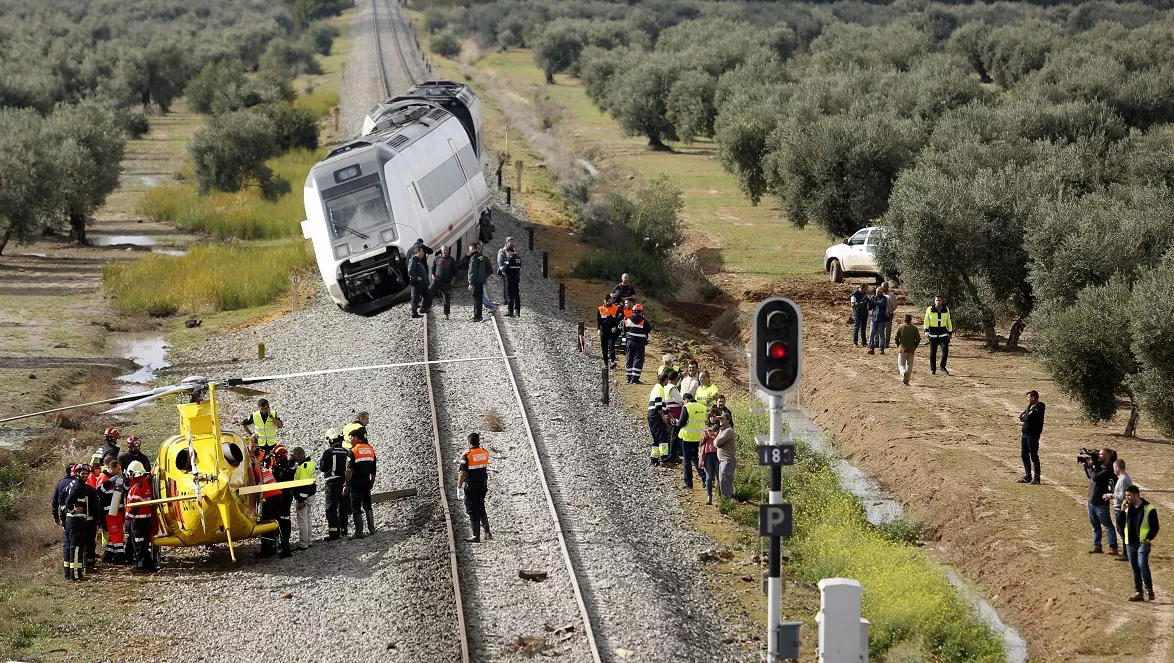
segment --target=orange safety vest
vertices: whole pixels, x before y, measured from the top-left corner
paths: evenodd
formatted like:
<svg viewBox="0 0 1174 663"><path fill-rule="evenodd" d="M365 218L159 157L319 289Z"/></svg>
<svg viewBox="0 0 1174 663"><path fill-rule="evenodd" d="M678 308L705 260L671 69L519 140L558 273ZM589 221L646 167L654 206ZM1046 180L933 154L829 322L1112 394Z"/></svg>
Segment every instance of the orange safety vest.
<svg viewBox="0 0 1174 663"><path fill-rule="evenodd" d="M633 313L633 309L624 309L624 318L625 320L631 317Z"/></svg>
<svg viewBox="0 0 1174 663"><path fill-rule="evenodd" d="M261 470L262 484L275 484L276 482L273 472L268 466L263 466ZM262 497L267 499L273 497L282 495L282 492L279 488L274 490L267 490L262 492Z"/></svg>
<svg viewBox="0 0 1174 663"><path fill-rule="evenodd" d="M489 452L482 448L473 448L468 451L466 455L467 467L470 470L487 468L489 460Z"/></svg>
<svg viewBox="0 0 1174 663"><path fill-rule="evenodd" d="M612 305L608 306L602 306L598 307L599 313L601 317L611 317L615 316L618 312L620 307L616 305Z"/></svg>
<svg viewBox="0 0 1174 663"><path fill-rule="evenodd" d="M354 456L356 462L373 461L376 455L372 446L365 442L360 442L359 444L353 445L351 452Z"/></svg>

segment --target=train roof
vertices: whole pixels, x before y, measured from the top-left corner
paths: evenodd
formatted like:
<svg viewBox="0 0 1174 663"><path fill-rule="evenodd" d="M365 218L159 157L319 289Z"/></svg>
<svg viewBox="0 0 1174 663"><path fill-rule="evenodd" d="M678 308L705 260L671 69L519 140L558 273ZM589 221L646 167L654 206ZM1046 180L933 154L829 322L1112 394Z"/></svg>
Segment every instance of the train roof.
<svg viewBox="0 0 1174 663"><path fill-rule="evenodd" d="M403 152L453 115L442 107L418 102L397 107L392 105L393 111L385 114L372 132L361 138L349 142L331 151L323 161L331 161L334 157L346 154L365 147L378 146L396 152Z"/></svg>

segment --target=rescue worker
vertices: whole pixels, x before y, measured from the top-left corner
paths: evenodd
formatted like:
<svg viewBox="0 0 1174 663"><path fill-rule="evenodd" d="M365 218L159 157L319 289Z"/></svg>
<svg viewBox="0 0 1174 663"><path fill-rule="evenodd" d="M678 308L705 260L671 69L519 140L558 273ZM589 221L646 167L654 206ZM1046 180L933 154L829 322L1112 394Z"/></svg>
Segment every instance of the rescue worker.
<svg viewBox="0 0 1174 663"><path fill-rule="evenodd" d="M493 540L487 517L485 502L487 491L489 453L481 447L479 433L469 433L467 440L469 448L462 456L460 464L457 488L463 495L466 511L470 518L473 535L469 542L480 543L481 530L484 529L487 540Z"/></svg>
<svg viewBox="0 0 1174 663"><path fill-rule="evenodd" d="M409 259L407 267L407 277L411 290L411 318L420 318L419 308L422 302L422 311L428 312L431 302L431 294L429 288L429 277L426 264L426 257L424 246L416 244L414 253Z"/></svg>
<svg viewBox="0 0 1174 663"><path fill-rule="evenodd" d="M65 465L63 477L59 479L55 486L51 503L51 509L54 522L62 527L62 538L63 560L66 580L69 578L68 533L65 527L66 523L65 516L65 497L68 489L75 479L74 474L76 464Z"/></svg>
<svg viewBox="0 0 1174 663"><path fill-rule="evenodd" d="M126 488L121 463L114 459L109 465L98 488L99 501L102 512L99 522L105 534L106 540L102 561L106 563L121 564L125 563L124 514L123 498Z"/></svg>
<svg viewBox="0 0 1174 663"><path fill-rule="evenodd" d="M123 468L129 467L130 463L136 461L140 462L148 473L151 472L152 466L151 462L147 455L141 451L141 439L136 435L129 435L126 441L127 451L117 457L119 462Z"/></svg>
<svg viewBox="0 0 1174 663"><path fill-rule="evenodd" d="M345 477L344 494L349 495L351 512L355 528L352 539L364 538L362 517L365 512L368 532L372 535L375 531L371 498L371 492L376 476L376 455L374 449L366 442L366 430L361 428L352 431L350 440L352 445L349 455Z"/></svg>
<svg viewBox="0 0 1174 663"><path fill-rule="evenodd" d="M63 554L66 563L64 569L66 580L82 580L86 574L85 562L86 536L91 533L89 521L91 512L91 490L86 484L91 468L85 464L76 464L73 469L73 479L66 487L62 503L63 507L62 512L66 536L66 542Z"/></svg>
<svg viewBox="0 0 1174 663"><path fill-rule="evenodd" d="M277 520L279 528L278 553L279 558L289 558L292 554L290 542L292 532L291 513L291 508L294 498L294 488L283 488L277 499ZM296 464L291 458L287 449L279 444L274 448L272 470L275 481L279 483L293 480L296 473Z"/></svg>
<svg viewBox="0 0 1174 663"><path fill-rule="evenodd" d="M364 438L366 437L365 432L369 424L369 413L366 411L360 411L353 422L346 424L341 431L341 435L343 439L343 448L349 450L351 446L349 439L352 432L360 428L364 430Z"/></svg>
<svg viewBox="0 0 1174 663"><path fill-rule="evenodd" d="M328 527L327 541L333 541L347 535L349 511L344 493L349 453L343 446L343 433L333 428L324 433L329 446L325 449L319 463L319 469L324 474L326 516Z"/></svg>
<svg viewBox="0 0 1174 663"><path fill-rule="evenodd" d="M709 371L701 371L698 376L699 381L699 385L694 393L695 399L697 402L707 407L712 406L718 393L718 387L711 381L711 377Z"/></svg>
<svg viewBox="0 0 1174 663"><path fill-rule="evenodd" d="M509 302L507 271L507 267L508 253L514 250L514 239L511 237L507 237L504 244L498 251L496 255L496 273L502 280L502 295L503 301Z"/></svg>
<svg viewBox="0 0 1174 663"><path fill-rule="evenodd" d="M149 475L141 464L136 461L130 464L127 469L130 480L126 501L126 518L127 540L133 542L134 572L152 572L156 570L152 550L153 506L135 506L137 502L150 501L153 495Z"/></svg>
<svg viewBox="0 0 1174 663"><path fill-rule="evenodd" d="M1126 505L1124 509L1124 527L1122 533L1126 555L1133 572L1135 594L1128 600L1138 602L1144 599L1151 601L1155 599L1149 561L1153 538L1157 536L1160 526L1156 509L1146 500L1140 496L1139 488L1132 484L1126 491ZM1143 587L1146 593L1143 598Z"/></svg>
<svg viewBox="0 0 1174 663"><path fill-rule="evenodd" d="M105 521L105 511L109 504L103 504L101 485L110 478L111 466L117 464L117 459L112 455L107 455L101 464L92 466L87 484L94 493L95 498L91 515L91 527L93 536L87 538L86 560L89 568L96 566L98 556L97 552L99 548L106 549L109 539Z"/></svg>
<svg viewBox="0 0 1174 663"><path fill-rule="evenodd" d="M618 302L631 298L633 299L636 295L636 289L629 283L630 275L626 273L621 275L621 281L615 287L612 292L613 299Z"/></svg>
<svg viewBox="0 0 1174 663"><path fill-rule="evenodd" d="M632 309L632 316L624 321L624 329L626 337L626 355L627 383L632 384L641 384L640 379L644 362L645 352L652 326L643 318L644 307L639 304L635 304Z"/></svg>
<svg viewBox="0 0 1174 663"><path fill-rule="evenodd" d="M443 308L445 319L449 319L451 298L451 289L456 280L457 272L457 260L450 255L451 250L450 246L446 245L441 248L441 255L434 260L431 270L432 280L432 297L439 295L443 303Z"/></svg>
<svg viewBox="0 0 1174 663"><path fill-rule="evenodd" d="M482 322L482 308L484 293L484 285L490 273L488 261L480 251L480 244L475 242L470 245L470 252L467 276L468 284L468 290L472 292L473 310L472 322Z"/></svg>
<svg viewBox="0 0 1174 663"><path fill-rule="evenodd" d="M278 544L281 534L281 524L280 519L283 494L279 488L263 490L260 513L261 520L278 523L278 531L265 534L260 537L261 545L256 557L263 558L272 556L278 549ZM273 453L266 453L264 449L258 448L260 463L261 485L273 484L277 483L274 467L276 461L278 448L284 451L284 447L278 445L272 448Z"/></svg>
<svg viewBox="0 0 1174 663"><path fill-rule="evenodd" d="M679 437L682 443L684 487L688 489L693 489L693 467L697 468L698 475L701 481L705 483L705 470L699 463L699 447L707 422L707 407L697 402L691 393L683 394L684 404L682 412L676 423L679 430Z"/></svg>
<svg viewBox="0 0 1174 663"><path fill-rule="evenodd" d="M667 459L669 451L668 433L665 410L665 383L666 375L660 375L656 384L652 387L649 397L647 420L652 440L652 444L650 452L650 465L659 465L662 459Z"/></svg>
<svg viewBox="0 0 1174 663"><path fill-rule="evenodd" d="M84 549L83 554L84 564L87 571L92 570L96 567L97 559L96 553L99 530L99 521L101 517L101 510L98 494L96 487L95 475L100 475L101 465L99 464L97 469L91 468L84 480L84 485L78 489L85 491L85 502L87 506L86 523L86 531L84 535Z"/></svg>
<svg viewBox="0 0 1174 663"><path fill-rule="evenodd" d="M267 399L263 398L258 400L258 409L251 414L249 418L244 419L241 424L247 434L257 436L258 445L268 456L277 442L277 430L283 428L283 423L275 410L271 410L270 405Z"/></svg>
<svg viewBox="0 0 1174 663"><path fill-rule="evenodd" d="M120 436L119 430L113 427L109 427L104 432L104 440L100 447L97 448L91 456L90 461L91 465L95 463L100 463L108 455L113 455L117 458L119 455L119 449L117 442Z"/></svg>
<svg viewBox="0 0 1174 663"><path fill-rule="evenodd" d="M298 550L309 550L312 535L311 524L311 507L317 487L315 482L308 485L292 488L296 506L296 516L299 534ZM295 464L294 480L314 479L316 467L314 462L306 457L304 449L296 446L291 453Z"/></svg>
<svg viewBox="0 0 1174 663"><path fill-rule="evenodd" d="M513 242L508 242L506 249L506 256L503 268L503 275L505 286L505 300L507 308L506 318L520 315L520 281L522 262L519 255L514 251Z"/></svg>
<svg viewBox="0 0 1174 663"><path fill-rule="evenodd" d="M601 353L604 363L612 369L616 369L617 363L615 348L616 340L619 333L619 327L623 321L620 306L616 304L611 294L604 296L604 303L598 308L597 323L600 339Z"/></svg>
<svg viewBox="0 0 1174 663"><path fill-rule="evenodd" d="M678 429L676 423L682 414L684 403L679 389L676 384L678 377L678 371L674 368L665 373L664 399L667 418L668 439L670 444L668 456L668 462L675 462L679 460L681 452L681 444L678 438Z"/></svg>
<svg viewBox="0 0 1174 663"><path fill-rule="evenodd" d="M941 358L940 367L943 373L949 375L946 365L947 364L949 343L952 336L952 321L950 311L941 296L935 296L933 305L927 308L924 317L923 328L928 338L930 348L929 357L931 373L936 375L939 365L937 361L938 348L941 347Z"/></svg>

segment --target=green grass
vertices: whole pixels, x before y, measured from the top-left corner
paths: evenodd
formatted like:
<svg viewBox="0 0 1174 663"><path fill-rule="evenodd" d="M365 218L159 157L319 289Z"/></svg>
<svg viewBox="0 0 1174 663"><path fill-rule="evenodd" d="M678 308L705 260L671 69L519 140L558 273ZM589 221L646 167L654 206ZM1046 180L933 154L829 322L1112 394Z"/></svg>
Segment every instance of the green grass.
<svg viewBox="0 0 1174 663"><path fill-rule="evenodd" d="M235 193L214 192L203 196L198 195L194 184L183 182L155 187L146 193L137 209L138 213L160 221L170 222L185 230L203 233L219 239L271 239L300 236L300 223L305 217L303 199L303 186L306 175L315 163L324 156L324 150L295 150L267 162L271 170L290 183L290 191L275 201L264 200L255 188Z"/></svg>
<svg viewBox="0 0 1174 663"><path fill-rule="evenodd" d="M903 521L883 528L868 523L862 503L842 488L828 458L798 441L795 465L784 470L784 498L794 505L794 535L784 545L789 558L788 571L797 579L814 583L825 577L848 577L863 584L863 616L870 620L870 655L881 658L894 649L915 649L931 660L947 663L980 662L998 663L1005 659L1000 639L975 616L968 603L958 595L937 562L910 543L917 526ZM738 427L738 467L735 479L735 499L753 502L747 505L726 500L721 511L746 528L757 525L757 502L767 481L765 470L757 465L754 435L768 432L765 415L751 415L745 401L734 399L729 403Z"/></svg>
<svg viewBox="0 0 1174 663"><path fill-rule="evenodd" d="M131 262L120 262L109 265L102 271L105 284L114 295L116 308L123 314L141 313L155 316L241 309L271 303L288 288L290 271L313 264L313 256L302 239L283 242L240 246L214 244L194 247L186 256L151 255Z"/></svg>
<svg viewBox="0 0 1174 663"><path fill-rule="evenodd" d="M572 274L578 278L599 279L609 283L618 282L622 274L629 273L636 283L640 283L642 290L655 296L666 292L671 286L671 276L665 266L643 251L634 250L626 252L594 251L584 254L572 269Z"/></svg>

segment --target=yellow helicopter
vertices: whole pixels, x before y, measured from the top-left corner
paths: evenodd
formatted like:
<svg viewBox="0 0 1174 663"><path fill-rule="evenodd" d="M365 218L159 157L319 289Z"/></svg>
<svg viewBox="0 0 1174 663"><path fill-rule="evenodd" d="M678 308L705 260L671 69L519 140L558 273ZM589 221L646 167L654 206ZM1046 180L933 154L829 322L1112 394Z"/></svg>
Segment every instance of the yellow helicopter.
<svg viewBox="0 0 1174 663"><path fill-rule="evenodd" d="M216 395L218 387L243 395L254 396L266 393L246 386L268 381L354 371L386 369L422 365L503 359L482 357L361 366L279 375L211 380L197 376L189 377L174 385L154 388L150 391L4 418L1 423L78 408L108 404L117 405L101 414L117 414L168 396L187 395L190 402L177 404L180 417L179 434L168 438L161 444L156 463L152 469L156 499L135 503L140 506L155 505L159 528L152 542L157 546L197 546L226 543L235 562L234 544L244 539L266 535L279 529L276 521L258 519L257 505L262 492L309 485L314 479L261 484L252 457L246 458L245 443L241 436L220 429ZM373 495L373 502L415 495L415 488Z"/></svg>

